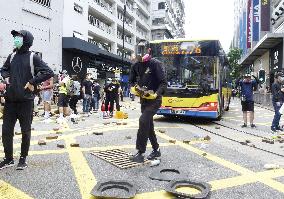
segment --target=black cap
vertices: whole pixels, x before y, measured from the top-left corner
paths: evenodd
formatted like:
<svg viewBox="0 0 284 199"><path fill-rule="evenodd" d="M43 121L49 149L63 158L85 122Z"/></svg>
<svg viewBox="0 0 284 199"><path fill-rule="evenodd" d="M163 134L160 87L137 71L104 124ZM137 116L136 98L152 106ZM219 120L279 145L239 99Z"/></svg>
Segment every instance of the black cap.
<svg viewBox="0 0 284 199"><path fill-rule="evenodd" d="M21 31L12 30L11 33L13 36L20 35L24 36L23 33L19 32Z"/></svg>

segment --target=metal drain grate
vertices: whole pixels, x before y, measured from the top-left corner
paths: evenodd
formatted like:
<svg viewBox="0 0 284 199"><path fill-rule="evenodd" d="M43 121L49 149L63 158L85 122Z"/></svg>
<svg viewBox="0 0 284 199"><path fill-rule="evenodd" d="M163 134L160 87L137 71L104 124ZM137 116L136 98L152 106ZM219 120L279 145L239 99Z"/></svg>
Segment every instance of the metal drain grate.
<svg viewBox="0 0 284 199"><path fill-rule="evenodd" d="M95 151L91 153L93 155L101 159L106 161L115 166L121 169L125 169L130 168L141 165L147 162L148 161L144 161L144 163L136 163L129 160L129 156L132 154L126 152L119 149L112 149L114 150L99 151Z"/></svg>

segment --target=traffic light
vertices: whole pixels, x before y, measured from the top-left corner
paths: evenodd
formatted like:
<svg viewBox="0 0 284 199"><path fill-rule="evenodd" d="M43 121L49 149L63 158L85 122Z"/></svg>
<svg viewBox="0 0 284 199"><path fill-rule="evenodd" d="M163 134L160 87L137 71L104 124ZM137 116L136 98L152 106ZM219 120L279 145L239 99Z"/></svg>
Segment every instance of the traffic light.
<svg viewBox="0 0 284 199"><path fill-rule="evenodd" d="M259 69L258 78L259 76L259 81L262 83L266 82L265 81L265 70L261 69L260 71Z"/></svg>

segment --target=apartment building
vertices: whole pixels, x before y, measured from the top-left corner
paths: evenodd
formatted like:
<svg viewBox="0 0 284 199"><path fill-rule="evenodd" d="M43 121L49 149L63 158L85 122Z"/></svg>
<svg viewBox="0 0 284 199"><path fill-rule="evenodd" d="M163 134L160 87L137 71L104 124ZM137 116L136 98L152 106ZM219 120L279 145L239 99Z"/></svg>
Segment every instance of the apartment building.
<svg viewBox="0 0 284 199"><path fill-rule="evenodd" d="M31 50L41 55L44 61L57 73L61 68L62 60L62 32L63 10L63 0L0 0L0 65L1 67L7 57L12 51L14 47L11 32L12 29L19 30L24 29L30 31L34 37L34 42Z"/></svg>
<svg viewBox="0 0 284 199"><path fill-rule="evenodd" d="M152 22L151 35L152 40L162 39L179 38L184 38L185 36L184 24L185 22L184 1L182 0L152 0L151 3Z"/></svg>
<svg viewBox="0 0 284 199"><path fill-rule="evenodd" d="M243 66L244 72L255 72L262 80L263 88L270 88L274 80L274 76L277 71L283 71L284 44L283 40L284 36L284 0L235 0L236 5L238 5L238 9L235 10L235 29L236 27L233 43L233 47L237 47L243 49L243 54L239 63ZM256 99L256 101L262 101Z"/></svg>
<svg viewBox="0 0 284 199"><path fill-rule="evenodd" d="M150 25L151 21L150 12L150 0L68 0L64 0L63 38L63 66L70 74L75 73L83 75L87 72L92 72L99 78L105 78L111 76L114 70L118 70L125 66L129 66L131 63L130 59L131 55L135 50L135 46L138 41L142 39L150 40ZM124 62L122 65L123 39L123 25L124 7L126 7L124 29Z"/></svg>

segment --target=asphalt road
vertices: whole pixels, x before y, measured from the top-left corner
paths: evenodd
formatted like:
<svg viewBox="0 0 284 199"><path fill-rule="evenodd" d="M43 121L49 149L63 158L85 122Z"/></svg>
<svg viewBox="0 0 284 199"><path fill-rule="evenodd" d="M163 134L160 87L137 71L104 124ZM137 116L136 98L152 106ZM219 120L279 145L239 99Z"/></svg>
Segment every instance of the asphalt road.
<svg viewBox="0 0 284 199"><path fill-rule="evenodd" d="M112 119L102 120L102 114L97 113L81 120L76 124L69 122L63 125L59 125L54 122L46 124L42 122L42 118L35 118L31 149L28 159L28 168L23 171L16 171L14 167L0 171L0 198L10 199L23 198L55 199L72 198L76 199L83 198L94 198L89 194L97 182L109 180L127 180L136 186L137 192L135 199L160 199L175 198L163 190L168 182L152 180L148 176L155 170L165 168L177 169L182 174L169 173L165 175L172 178L184 178L196 181L209 183L211 187L211 199L265 199L269 198L278 199L284 198L284 168L268 170L263 167L267 164L276 164L284 167L284 143L280 143L275 140L274 145L262 142L263 138L273 138L269 130L273 115L273 112L260 107L256 107L256 129L247 128L243 129L239 126L242 124L242 115L239 101L234 100L228 113L227 111L222 120L217 122L199 120L188 118L167 119L155 115L155 126L162 154L160 166L150 167L148 163L131 168L121 169L91 154L95 151L103 151L113 149L118 149L131 153L135 153L135 143L140 111L138 102L124 102L122 110L128 113L129 119L124 120L125 125L114 123L123 121ZM20 147L21 135L15 135L14 144L15 156L17 163ZM46 140L46 145L41 146L37 145L39 139ZM50 135L58 135L58 139L50 140L45 138ZM124 193L122 191L107 191L108 194ZM3 158L3 147L0 143L0 157ZM80 147L69 147L74 143L78 143ZM58 148L56 144L63 144L65 148ZM202 139L206 136L210 136L210 141ZM241 143L249 140L250 146ZM151 145L146 152L151 153ZM96 136L94 132L104 133ZM19 132L18 123L15 131ZM191 141L184 144L183 141Z"/></svg>

